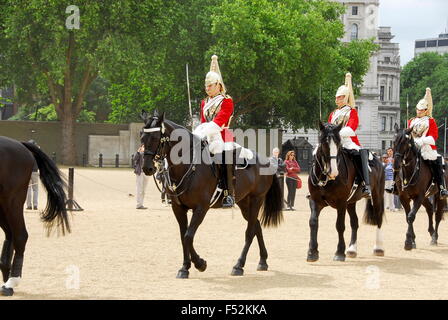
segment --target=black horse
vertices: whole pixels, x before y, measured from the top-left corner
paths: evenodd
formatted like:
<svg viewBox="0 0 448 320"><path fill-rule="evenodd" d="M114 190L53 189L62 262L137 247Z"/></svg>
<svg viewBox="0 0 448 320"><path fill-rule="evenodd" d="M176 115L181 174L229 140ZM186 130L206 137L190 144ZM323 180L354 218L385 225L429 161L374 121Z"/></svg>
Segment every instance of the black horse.
<svg viewBox="0 0 448 320"><path fill-rule="evenodd" d="M191 261L200 272L205 271L207 266L206 261L200 257L193 247L193 242L195 234L210 207L215 208L221 207L221 201L215 199L215 204L211 203L219 181L219 167L201 160L204 155L209 156L208 147L204 146L200 140L185 128L165 119L164 113L160 117L156 111L151 117L144 110L141 116L145 123L141 138L145 148L143 170L146 175L151 175L155 173L154 161L166 158L168 162L167 179L168 183L167 194L172 198L172 209L179 225L183 252L183 267L178 271L177 278L188 278ZM235 185L236 202L248 224L245 235L245 244L241 255L232 271L231 275L243 275L243 269L248 251L254 237L257 236L260 252L260 259L257 271L264 271L268 269L266 261L268 255L264 242L260 222L258 218L260 209L263 205L261 223L265 226L276 226L282 221L282 200L280 186L274 174L260 175L261 166L258 156L255 164L250 164L244 169L236 171L236 180ZM169 140L175 129L180 129L189 141L187 145L192 154L188 159L187 163L176 163L171 153L177 142ZM191 220L188 225L187 213L190 208L193 212Z"/></svg>
<svg viewBox="0 0 448 320"><path fill-rule="evenodd" d="M356 211L356 202L360 200L362 195L361 184L355 189L357 171L348 152L341 147L341 139L339 132L343 126L326 123L320 123L319 145L314 156L312 169L308 179L311 214L309 222L310 228L310 240L307 261L314 262L319 259L317 238L319 214L324 207L329 206L337 209L337 217L336 228L340 237L334 259L336 261L345 261L346 254L344 237L345 225L345 214L347 209L349 214L352 231L350 245L346 255L353 258L357 256L357 241L358 219ZM370 178L372 189L372 199L367 200L365 212L365 223L377 226L376 243L374 249L374 255L383 256L384 252L381 229L384 212L384 171L380 161L375 157L369 163L371 170Z"/></svg>
<svg viewBox="0 0 448 320"><path fill-rule="evenodd" d="M47 192L47 206L41 213L41 218L47 229L48 236L56 222L63 234L70 229L65 206L66 201L65 184L58 169L52 160L34 144L25 142L21 143L15 140L5 137L0 137L0 152L1 156L0 175L0 225L5 234L5 238L0 259L0 268L5 283L2 287L2 294L9 296L13 294L13 288L17 286L22 275L22 270L25 248L28 237L23 214L23 208L34 163L36 160L40 173L40 178Z"/></svg>
<svg viewBox="0 0 448 320"><path fill-rule="evenodd" d="M411 133L413 128L404 129L400 129L395 125L396 134L393 146L394 154L394 172L395 182L399 195L400 200L405 210L408 227L404 249L411 250L416 248L415 237L413 226L419 208L423 205L427 211L429 223L428 231L431 237L431 245L437 245L439 224L443 217L446 204L446 199L441 199L437 188L430 188L432 183L432 173L430 165L423 159L420 152L416 147ZM434 230L433 221L434 208L435 210L435 221L436 225ZM433 203L429 198L433 194ZM410 203L412 199L413 205L411 210Z"/></svg>

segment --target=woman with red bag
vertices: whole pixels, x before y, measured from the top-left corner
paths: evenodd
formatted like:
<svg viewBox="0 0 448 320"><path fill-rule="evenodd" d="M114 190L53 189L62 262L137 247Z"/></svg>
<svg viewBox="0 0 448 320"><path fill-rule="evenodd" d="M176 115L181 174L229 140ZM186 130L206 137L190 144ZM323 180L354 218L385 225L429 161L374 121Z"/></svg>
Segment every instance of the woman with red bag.
<svg viewBox="0 0 448 320"><path fill-rule="evenodd" d="M286 158L285 162L287 174L286 175L286 184L288 189L287 204L287 210L295 211L294 206L295 197L296 193L296 189L298 185L298 180L300 179L297 174L301 171L299 164L296 160L294 151L290 151L286 154Z"/></svg>

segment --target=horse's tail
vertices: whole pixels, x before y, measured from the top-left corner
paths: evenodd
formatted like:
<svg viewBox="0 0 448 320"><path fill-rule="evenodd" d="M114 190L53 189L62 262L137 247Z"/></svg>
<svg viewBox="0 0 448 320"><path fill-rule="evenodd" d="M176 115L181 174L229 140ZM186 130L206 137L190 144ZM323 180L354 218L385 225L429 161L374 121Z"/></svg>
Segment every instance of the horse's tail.
<svg viewBox="0 0 448 320"><path fill-rule="evenodd" d="M57 225L64 236L66 231L70 233L70 227L67 214L66 205L66 194L65 190L67 185L62 174L52 160L34 144L26 142L21 143L30 151L31 151L35 159L40 172L40 179L44 186L47 192L47 203L46 207L41 214L41 218L45 225L48 235L50 234L56 220Z"/></svg>
<svg viewBox="0 0 448 320"><path fill-rule="evenodd" d="M382 164L375 158L374 164L375 164L374 168L376 172L372 179L375 186L372 191L372 199L368 199L366 202L366 205L364 217L364 221L366 224L373 225L380 227L382 226L384 214L385 214L384 205L384 184L385 176L384 171L382 168Z"/></svg>
<svg viewBox="0 0 448 320"><path fill-rule="evenodd" d="M283 198L281 190L280 184L275 174L272 177L272 183L265 197L263 208L263 211L261 219L261 224L265 227L273 226L276 227L282 222L283 218L282 208L283 204Z"/></svg>

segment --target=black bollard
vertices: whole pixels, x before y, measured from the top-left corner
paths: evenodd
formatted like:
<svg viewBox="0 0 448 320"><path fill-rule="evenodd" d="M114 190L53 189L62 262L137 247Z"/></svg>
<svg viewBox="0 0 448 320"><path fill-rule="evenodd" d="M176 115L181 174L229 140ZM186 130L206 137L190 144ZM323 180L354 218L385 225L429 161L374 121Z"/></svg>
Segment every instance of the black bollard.
<svg viewBox="0 0 448 320"><path fill-rule="evenodd" d="M52 155L52 159L55 164L56 162L56 152L53 152Z"/></svg>
<svg viewBox="0 0 448 320"><path fill-rule="evenodd" d="M69 168L69 175L68 194L68 210L73 210L73 193L74 175L74 168Z"/></svg>
<svg viewBox="0 0 448 320"><path fill-rule="evenodd" d="M118 168L119 166L119 154L116 154L115 157L115 167Z"/></svg>
<svg viewBox="0 0 448 320"><path fill-rule="evenodd" d="M83 167L86 167L87 165L87 156L88 155L84 154L83 153L82 162Z"/></svg>
<svg viewBox="0 0 448 320"><path fill-rule="evenodd" d="M103 166L103 154L100 153L99 156L99 167L102 168Z"/></svg>

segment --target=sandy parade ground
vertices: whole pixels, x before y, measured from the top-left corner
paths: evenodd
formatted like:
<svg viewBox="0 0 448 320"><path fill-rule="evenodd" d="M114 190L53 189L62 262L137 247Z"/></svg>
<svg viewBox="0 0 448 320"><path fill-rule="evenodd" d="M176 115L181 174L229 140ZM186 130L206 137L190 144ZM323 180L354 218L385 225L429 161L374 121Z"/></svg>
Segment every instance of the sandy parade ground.
<svg viewBox="0 0 448 320"><path fill-rule="evenodd" d="M207 271L200 273L192 266L189 279L175 279L183 261L178 226L170 207L161 203L160 196L150 176L145 201L148 210L135 210L135 176L131 168L75 168L75 200L86 210L71 213L72 233L64 237L46 236L37 211L24 210L29 236L25 254L23 278L13 297L4 297L0 299L444 299L448 298L448 231L447 221L442 221L439 231L439 247L432 247L427 229L427 216L424 210L419 211L415 224L417 250L407 251L403 249L407 225L403 211L396 212L386 211L384 230L385 257L375 257L372 252L375 238L375 228L361 223L358 235L358 258L334 263L333 256L337 246L336 215L335 209L327 208L322 211L318 233L320 260L314 263L306 262L309 238L309 206L305 196L307 190L306 175L302 175L303 187L296 194L296 212L284 211L284 223L275 229L264 229L264 236L269 255L269 272L257 272L258 246L255 240L248 255L243 278L229 275L243 247L246 224L238 208L231 210L210 210L195 236L195 248L208 265ZM39 195L39 210L45 204L46 194L40 184ZM351 231L347 214L345 236L347 247ZM358 217L362 218L364 202L358 204ZM61 169L68 176L68 168Z"/></svg>

